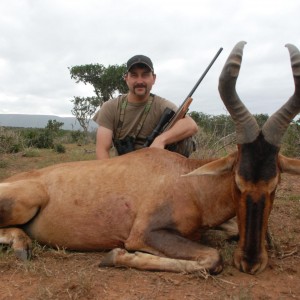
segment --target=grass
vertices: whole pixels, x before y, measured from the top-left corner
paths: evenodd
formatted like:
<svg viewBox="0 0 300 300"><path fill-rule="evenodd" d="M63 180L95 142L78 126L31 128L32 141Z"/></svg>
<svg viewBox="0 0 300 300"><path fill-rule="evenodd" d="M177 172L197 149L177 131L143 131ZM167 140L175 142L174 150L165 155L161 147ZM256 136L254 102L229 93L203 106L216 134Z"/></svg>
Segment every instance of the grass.
<svg viewBox="0 0 300 300"><path fill-rule="evenodd" d="M85 160L91 160L96 159L95 149L95 145L91 144L83 146L79 146L75 144L66 144L66 153L58 153L51 149L42 149L30 148L26 149L22 152L14 154L2 154L0 157L0 181L16 173L18 173L32 169L38 169L49 166L55 164L66 162Z"/></svg>
<svg viewBox="0 0 300 300"><path fill-rule="evenodd" d="M8 161L2 160L0 162L0 169L6 169L7 168L9 164Z"/></svg>
<svg viewBox="0 0 300 300"><path fill-rule="evenodd" d="M60 288L58 289L56 284L49 284L45 283L39 286L36 297L34 299L40 300L55 299L93 299L93 281L90 275L83 270L78 270L80 271L75 271L71 273L65 273L66 276L60 284ZM53 273L52 276L56 276Z"/></svg>

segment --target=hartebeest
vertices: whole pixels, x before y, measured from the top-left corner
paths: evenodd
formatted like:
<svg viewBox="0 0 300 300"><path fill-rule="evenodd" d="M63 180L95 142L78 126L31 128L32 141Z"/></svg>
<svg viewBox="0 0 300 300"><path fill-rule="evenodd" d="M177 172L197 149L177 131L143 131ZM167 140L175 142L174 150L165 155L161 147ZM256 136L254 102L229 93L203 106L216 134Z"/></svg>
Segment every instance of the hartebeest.
<svg viewBox="0 0 300 300"><path fill-rule="evenodd" d="M28 258L32 238L44 244L78 250L114 249L105 257L101 264L105 266L127 266L142 269L181 272L190 272L206 269L215 274L222 270L222 261L218 252L199 243L199 230L215 227L237 215L240 239L233 258L236 267L245 272L253 274L262 271L266 266L268 258L264 243L270 213L281 172L300 174L300 161L279 155L280 141L290 122L300 110L300 54L297 48L291 45L287 45L290 54L295 84L295 93L282 108L272 115L260 130L255 119L247 110L236 93L235 86L241 64L244 41L235 46L226 62L220 77L219 90L223 101L235 122L238 146L237 151L224 158L212 161L191 160L166 150L147 148L123 156L101 161L78 162L61 164L20 174L7 179L0 186L0 242L10 244L17 254L23 258ZM126 252L136 250L141 252Z"/></svg>

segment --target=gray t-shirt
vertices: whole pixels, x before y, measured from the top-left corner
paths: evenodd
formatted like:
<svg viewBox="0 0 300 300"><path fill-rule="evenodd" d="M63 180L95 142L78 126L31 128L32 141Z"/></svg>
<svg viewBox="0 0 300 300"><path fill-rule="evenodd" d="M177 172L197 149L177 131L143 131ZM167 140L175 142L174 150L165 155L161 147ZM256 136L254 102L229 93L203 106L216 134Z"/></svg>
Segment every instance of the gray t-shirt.
<svg viewBox="0 0 300 300"><path fill-rule="evenodd" d="M124 121L118 136L117 136L117 127L120 119L122 99L126 99L127 95L122 95L104 103L96 113L93 119L97 124L113 131L113 139L123 139L127 136L131 136L135 134L140 121L144 113L145 106L147 105L147 102L143 103L132 103L128 102L124 112ZM152 95L154 96L152 104L141 129L137 136L137 141L135 145L135 149L141 148L146 139L146 137L150 135L158 123L166 107L171 108L174 112L178 111L176 105L169 101L156 95Z"/></svg>

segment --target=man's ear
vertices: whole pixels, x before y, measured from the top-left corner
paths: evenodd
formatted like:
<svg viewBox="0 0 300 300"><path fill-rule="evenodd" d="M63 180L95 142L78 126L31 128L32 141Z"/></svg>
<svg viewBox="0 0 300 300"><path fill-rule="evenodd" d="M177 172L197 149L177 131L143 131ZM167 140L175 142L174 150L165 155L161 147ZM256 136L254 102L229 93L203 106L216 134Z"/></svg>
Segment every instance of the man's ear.
<svg viewBox="0 0 300 300"><path fill-rule="evenodd" d="M153 85L155 83L156 79L156 75L157 74L153 73L154 82Z"/></svg>

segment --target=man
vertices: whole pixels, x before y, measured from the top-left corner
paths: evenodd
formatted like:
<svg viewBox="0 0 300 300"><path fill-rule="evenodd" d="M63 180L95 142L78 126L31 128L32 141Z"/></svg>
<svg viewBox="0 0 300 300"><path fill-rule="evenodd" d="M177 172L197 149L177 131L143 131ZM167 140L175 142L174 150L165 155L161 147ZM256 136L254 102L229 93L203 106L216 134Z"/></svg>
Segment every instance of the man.
<svg viewBox="0 0 300 300"><path fill-rule="evenodd" d="M143 55L136 55L129 59L127 63L127 71L124 77L129 90L127 94L105 102L95 115L93 119L99 126L97 131L96 152L97 159L109 158L109 154L112 141L119 155L142 148L146 140L158 123L164 111L167 107L176 112L177 108L173 103L156 95L151 94L150 92L156 80L156 76L151 59ZM150 147L164 148L168 145L184 140L197 132L198 126L191 117L186 116L177 122L168 130L164 132L155 138ZM186 157L190 154L186 152Z"/></svg>

